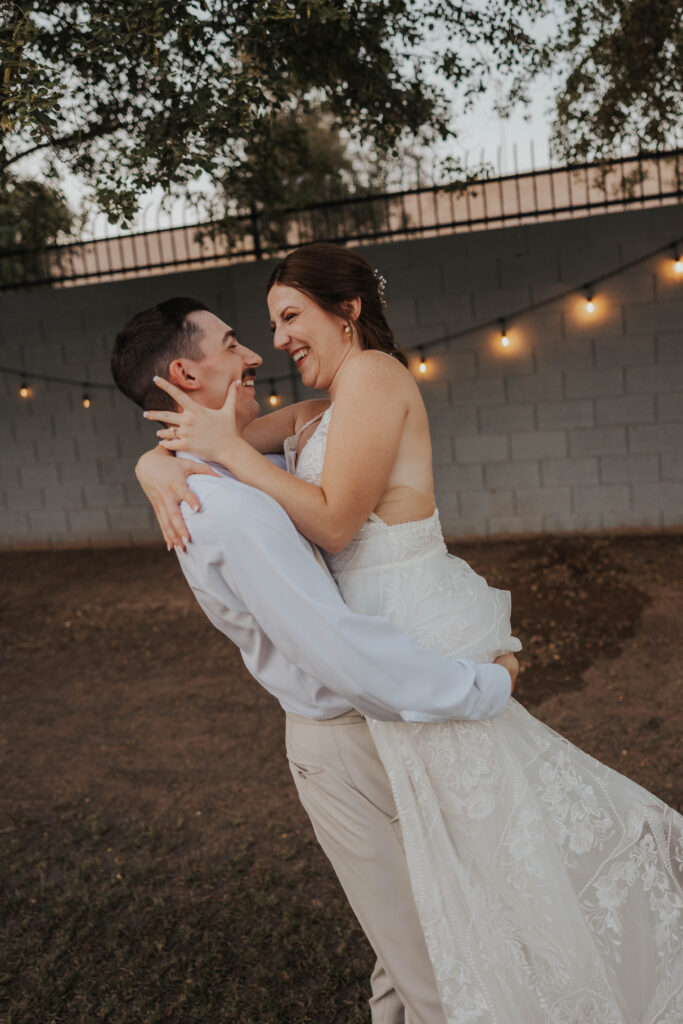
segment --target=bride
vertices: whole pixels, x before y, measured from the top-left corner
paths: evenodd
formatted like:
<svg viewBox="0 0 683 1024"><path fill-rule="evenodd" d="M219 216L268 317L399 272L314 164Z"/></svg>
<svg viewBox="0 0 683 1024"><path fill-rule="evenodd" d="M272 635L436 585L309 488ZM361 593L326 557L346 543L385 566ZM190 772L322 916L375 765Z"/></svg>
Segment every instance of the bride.
<svg viewBox="0 0 683 1024"><path fill-rule="evenodd" d="M449 1024L682 1024L683 1012L683 819L652 794L590 757L531 716L512 698L502 716L485 721L425 724L367 721L395 797L416 905L434 969L444 1014ZM509 594L493 589L462 560L447 554L434 501L428 421L418 388L395 344L383 313L383 282L360 256L335 245L315 244L297 249L274 269L267 292L275 346L292 357L306 386L328 392L330 400L291 406L257 420L240 435L234 422L235 382L221 410L202 408L169 383L157 380L184 411L146 414L173 426L158 431L165 449L184 449L227 466L237 478L272 495L284 508L300 531L321 547L345 601L356 611L384 616L404 626L421 643L443 653L488 662L521 646L510 634ZM174 493L170 480L193 471L155 457L155 468L139 474L147 493ZM284 449L289 473L278 468L260 454Z"/></svg>

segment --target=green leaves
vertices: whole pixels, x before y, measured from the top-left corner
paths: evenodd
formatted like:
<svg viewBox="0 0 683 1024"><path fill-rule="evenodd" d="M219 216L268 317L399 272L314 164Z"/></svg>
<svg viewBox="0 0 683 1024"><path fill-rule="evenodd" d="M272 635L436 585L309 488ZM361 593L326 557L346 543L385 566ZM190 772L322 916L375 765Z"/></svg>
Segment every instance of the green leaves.
<svg viewBox="0 0 683 1024"><path fill-rule="evenodd" d="M571 160L584 160L608 156L623 150L655 150L680 146L680 130L683 119L683 10L677 0L564 0L565 16L544 58L547 67L562 66L566 69L556 94L555 146L560 155Z"/></svg>
<svg viewBox="0 0 683 1024"><path fill-rule="evenodd" d="M446 138L453 134L452 98L465 107L490 87L492 75L505 73L501 110L523 101L539 72L553 73L557 87L556 144L565 156L586 158L626 145L661 146L670 144L681 117L681 13L677 0L555 0L549 17L546 0L80 0L0 0L0 174L23 170L25 155L41 156L44 172L72 172L87 184L92 201L115 221L133 216L137 198L158 182L173 193L186 193L199 178L226 201L244 201L245 189L261 181L272 141L264 124L284 125L292 111L320 110L333 134L340 132L378 154L395 154L406 140ZM268 178L266 206L289 203L289 186L274 173ZM288 175L297 160L299 177L308 179L306 146L287 150ZM257 191L248 200L266 202Z"/></svg>

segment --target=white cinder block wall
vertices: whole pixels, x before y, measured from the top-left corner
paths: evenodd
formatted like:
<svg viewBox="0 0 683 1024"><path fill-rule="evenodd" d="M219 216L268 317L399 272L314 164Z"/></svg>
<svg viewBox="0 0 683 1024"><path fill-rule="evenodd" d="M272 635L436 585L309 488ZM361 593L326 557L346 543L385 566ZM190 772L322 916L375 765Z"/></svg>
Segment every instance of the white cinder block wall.
<svg viewBox="0 0 683 1024"><path fill-rule="evenodd" d="M502 349L497 329L480 330L428 349L428 371L420 381L432 423L437 494L446 535L462 537L631 528L658 529L683 525L683 276L674 274L670 252L656 257L595 287L595 313L586 314L580 288L584 282L683 236L683 207L679 206L367 247L362 252L387 278L388 313L400 344L410 349L576 287L576 294L509 322L510 348ZM7 547L136 543L159 540L156 526L132 474L137 455L155 441L152 426L116 391L90 389L92 408L81 408L81 388L34 382L31 400L18 397L19 378L1 374L0 545ZM0 295L0 365L86 381L109 382L108 360L114 333L133 312L176 294L199 297L237 329L242 339L265 355L260 395L266 400L269 376L291 373L288 359L272 352L263 292L271 264L261 263L68 289L39 289ZM277 386L284 400L292 399L292 386Z"/></svg>

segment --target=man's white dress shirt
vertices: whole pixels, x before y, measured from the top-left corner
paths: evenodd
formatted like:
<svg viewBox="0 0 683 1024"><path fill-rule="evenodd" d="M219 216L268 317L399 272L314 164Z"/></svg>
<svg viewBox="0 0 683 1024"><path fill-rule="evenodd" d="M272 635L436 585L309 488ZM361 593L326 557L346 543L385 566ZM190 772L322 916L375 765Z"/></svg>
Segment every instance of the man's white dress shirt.
<svg viewBox="0 0 683 1024"><path fill-rule="evenodd" d="M191 543L177 553L184 575L210 621L239 647L247 670L290 712L313 719L330 719L355 708L372 719L424 722L488 718L503 712L510 695L510 674L500 665L478 665L466 659L446 658L417 645L406 632L383 618L353 613L344 603L318 552L297 530L280 505L263 492L238 482L224 467L211 464L221 476L196 475L189 481L202 506L196 514L185 503L181 508L191 534Z"/></svg>

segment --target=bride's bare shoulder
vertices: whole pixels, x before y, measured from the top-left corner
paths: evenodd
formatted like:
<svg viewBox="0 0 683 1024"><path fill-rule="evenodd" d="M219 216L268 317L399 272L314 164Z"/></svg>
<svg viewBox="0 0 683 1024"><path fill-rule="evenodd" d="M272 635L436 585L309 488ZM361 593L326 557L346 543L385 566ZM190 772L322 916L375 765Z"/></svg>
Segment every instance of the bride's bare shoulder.
<svg viewBox="0 0 683 1024"><path fill-rule="evenodd" d="M368 388L379 385L384 386L409 388L415 385L414 378L408 369L393 356L388 353L373 349L366 349L356 354L353 358L348 360L344 369L343 378L339 381L345 387L363 385Z"/></svg>

